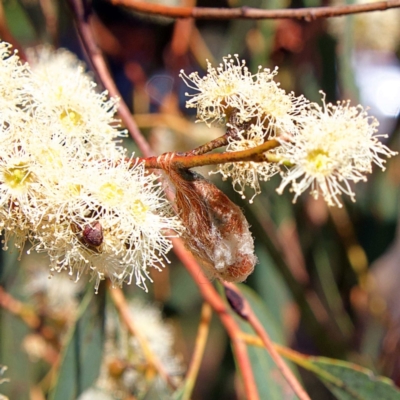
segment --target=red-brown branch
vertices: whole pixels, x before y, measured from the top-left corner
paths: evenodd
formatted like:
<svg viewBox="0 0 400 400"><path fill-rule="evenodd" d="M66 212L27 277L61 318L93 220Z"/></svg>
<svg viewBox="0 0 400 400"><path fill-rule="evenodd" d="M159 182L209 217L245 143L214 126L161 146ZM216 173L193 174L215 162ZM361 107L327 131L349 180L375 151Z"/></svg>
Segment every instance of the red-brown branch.
<svg viewBox="0 0 400 400"><path fill-rule="evenodd" d="M89 22L89 17L91 13L91 9L85 9L83 0L67 0L73 13L78 33L85 51L99 79L108 92L111 97L115 97L119 99L118 108L118 113L122 121L140 150L144 156L148 157L154 154L148 143L141 133L134 120L128 107L124 101L110 74L102 53L95 42Z"/></svg>
<svg viewBox="0 0 400 400"><path fill-rule="evenodd" d="M254 313L246 299L242 295L238 289L231 283L225 282L224 285L228 299L233 307L240 317L246 320L250 324L261 340L264 346L280 371L295 393L300 400L311 400L307 393L302 387L293 373L278 353L268 334L259 320ZM232 305L232 299L236 304Z"/></svg>
<svg viewBox="0 0 400 400"><path fill-rule="evenodd" d="M245 150L233 152L218 153L194 155L181 155L178 153L166 153L158 157L154 157L133 159L133 163L141 162L145 163L146 168L153 169L158 169L163 168L164 161L170 163L171 167L187 169L207 165L214 165L232 162L247 162L245 161L259 162L272 161L268 156L267 152L279 146L281 144L276 140L270 140L258 146Z"/></svg>
<svg viewBox="0 0 400 400"><path fill-rule="evenodd" d="M248 354L246 345L243 339L240 328L236 322L227 306L204 273L197 262L193 255L186 250L181 240L177 239L173 239L174 251L177 256L184 262L186 268L192 277L199 289L204 300L207 301L218 315L227 332L231 339L233 348L237 359L237 363L243 380L247 400L259 400L259 396L253 373L252 366Z"/></svg>
<svg viewBox="0 0 400 400"><path fill-rule="evenodd" d="M112 4L125 6L138 12L175 18L215 19L219 20L232 19L302 19L306 21L312 21L319 18L335 17L352 14L376 11L383 11L388 9L400 7L400 0L392 0L363 4L355 4L339 6L325 7L313 7L297 9L260 9L248 7L230 8L189 7L177 7L158 4L153 4L137 0L110 0Z"/></svg>

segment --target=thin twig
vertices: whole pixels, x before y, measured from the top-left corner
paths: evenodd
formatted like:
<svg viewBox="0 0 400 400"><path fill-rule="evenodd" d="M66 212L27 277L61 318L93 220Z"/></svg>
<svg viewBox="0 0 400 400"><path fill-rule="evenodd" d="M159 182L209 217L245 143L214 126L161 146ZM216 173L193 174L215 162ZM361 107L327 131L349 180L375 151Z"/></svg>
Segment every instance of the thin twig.
<svg viewBox="0 0 400 400"><path fill-rule="evenodd" d="M136 124L127 105L123 100L121 95L116 86L110 74L103 56L94 39L90 25L89 20L91 13L90 5L85 8L85 0L67 0L74 15L76 25L82 44L93 67L98 77L111 96L119 99L118 108L118 113L122 121L140 150L144 156L148 157L154 155L153 151L146 140L141 133Z"/></svg>
<svg viewBox="0 0 400 400"><path fill-rule="evenodd" d="M202 270L193 256L184 246L181 240L177 239L172 239L175 253L182 261L198 287L204 300L207 301L218 315L227 332L231 339L234 352L236 356L237 364L241 373L247 400L259 400L259 396L246 346L242 338L240 328L222 299Z"/></svg>
<svg viewBox="0 0 400 400"><path fill-rule="evenodd" d="M107 280L107 284L109 291L110 295L117 310L121 318L124 322L131 334L139 341L140 345L144 352L147 360L164 380L168 383L171 388L176 389L176 385L175 384L167 373L155 354L150 349L146 339L143 336L140 331L136 326L133 319L124 295L120 288L113 288L111 282Z"/></svg>
<svg viewBox="0 0 400 400"><path fill-rule="evenodd" d="M186 153L187 156L196 155L200 155L205 154L213 150L227 145L228 143L228 139L229 135L225 134L224 135L217 138L211 141L192 150Z"/></svg>
<svg viewBox="0 0 400 400"><path fill-rule="evenodd" d="M153 4L137 0L110 0L113 5L122 5L141 13L164 16L172 18L188 18L216 20L235 19L302 19L308 22L321 18L335 17L365 12L380 11L400 7L400 0L393 0L369 3L365 4L355 4L339 6L325 7L314 7L295 9L260 9L248 7L230 8L188 7L177 7L158 4Z"/></svg>
<svg viewBox="0 0 400 400"><path fill-rule="evenodd" d="M178 153L167 153L158 157L154 157L134 159L132 162L136 163L139 162L144 162L146 168L154 169L158 169L162 168L162 164L161 160L165 160L167 156L172 168L173 167L180 169L186 169L200 166L221 164L231 162L244 162L248 161L257 162L263 162L267 161L274 162L278 162L274 158L270 158L266 152L279 146L281 144L276 140L269 140L261 145L245 150L234 152L217 153L196 155L182 155Z"/></svg>
<svg viewBox="0 0 400 400"><path fill-rule="evenodd" d="M225 282L224 285L227 298L235 312L249 323L262 341L266 349L278 368L300 400L310 400L310 398L301 385L291 370L280 356L275 347L268 334L246 300L235 286L231 283Z"/></svg>
<svg viewBox="0 0 400 400"><path fill-rule="evenodd" d="M202 155L208 153L213 150L225 146L227 146L229 142L229 138L232 138L236 140L239 139L238 133L241 129L239 128L240 124L237 120L237 111L231 110L228 113L228 120L226 132L225 134L217 138L186 153L187 156L198 155ZM249 129L242 124L241 128Z"/></svg>
<svg viewBox="0 0 400 400"><path fill-rule="evenodd" d="M204 353L208 336L212 314L212 309L209 303L204 302L201 313L201 318L197 335L196 340L194 351L192 357L185 379L184 390L181 399L184 400L190 400L191 395L196 382L196 380Z"/></svg>

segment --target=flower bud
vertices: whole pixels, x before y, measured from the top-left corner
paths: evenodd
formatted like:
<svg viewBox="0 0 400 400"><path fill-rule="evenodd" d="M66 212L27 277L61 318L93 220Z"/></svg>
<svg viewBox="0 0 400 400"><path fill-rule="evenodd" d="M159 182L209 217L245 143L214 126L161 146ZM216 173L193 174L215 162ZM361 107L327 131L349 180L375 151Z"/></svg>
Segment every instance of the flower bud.
<svg viewBox="0 0 400 400"><path fill-rule="evenodd" d="M96 222L93 224L86 224L83 229L82 234L83 239L86 244L90 246L94 246L97 247L101 245L103 241L103 231L102 226L100 222Z"/></svg>

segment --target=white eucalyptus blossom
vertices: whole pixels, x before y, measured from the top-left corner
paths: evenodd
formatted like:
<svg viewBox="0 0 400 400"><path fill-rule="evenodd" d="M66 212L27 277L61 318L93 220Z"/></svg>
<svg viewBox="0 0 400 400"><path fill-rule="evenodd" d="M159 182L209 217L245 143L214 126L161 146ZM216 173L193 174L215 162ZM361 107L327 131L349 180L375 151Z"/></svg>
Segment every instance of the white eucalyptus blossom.
<svg viewBox="0 0 400 400"><path fill-rule="evenodd" d="M377 135L377 120L367 114L363 107L350 105L348 101L340 102L336 105L326 104L324 95L322 106L310 102L303 96L296 97L294 93L286 93L274 79L278 72L277 68L272 70L259 68L254 75L250 73L244 61L227 56L217 69L208 64L207 74L201 79L196 72L187 76L182 71L181 75L188 86L197 91L187 102L187 107L197 107L198 119L208 124L225 119L228 139L227 152L235 152L257 147L269 140L274 139L280 142L280 146L269 151L267 161L257 162L231 162L219 165L217 170L211 173L220 173L224 179L231 178L234 189L245 198L245 190L247 186L255 192L250 201L261 191L259 182L268 180L277 173L281 173L282 181L277 190L281 194L286 186L290 185L296 200L300 194L310 187L312 195L317 198L320 193L329 205L341 205L339 198L341 193L347 194L354 201L354 193L350 185L352 182L365 181L367 173L371 173L373 163L384 169L385 158L396 154L380 142L381 136Z"/></svg>
<svg viewBox="0 0 400 400"><path fill-rule="evenodd" d="M16 54L10 54L9 45L3 44L0 50L0 90L0 101L10 100L14 108L0 110L0 137L4 138L0 151L0 228L3 232L2 240L4 250L11 238L22 252L26 241L32 243L28 253L34 250L48 253L52 273L66 269L76 280L88 272L96 281L96 291L101 280L109 277L115 285L134 282L145 289L150 267L160 268L168 262L166 255L172 246L170 238L180 231L181 227L168 202L163 196L163 191L156 175L146 173L143 165L125 157L126 152L115 140L121 134L114 116L117 101L95 91L95 85L75 57L65 51L54 52L49 48L42 49L33 59L36 67L31 71L29 65L22 65ZM12 80L8 92L6 83L11 77L18 81L21 77L22 87Z"/></svg>
<svg viewBox="0 0 400 400"><path fill-rule="evenodd" d="M233 57L229 55L223 58L223 62L215 69L208 60L207 62L207 73L204 77L200 77L197 71L187 75L182 70L180 75L189 88L193 89L198 92L192 95L186 94L192 98L186 102L186 107L191 108L197 108L197 115L199 120L209 124L223 120L232 109L243 109L245 100L248 95L248 85L252 85L253 77L244 61L239 61L237 54Z"/></svg>
<svg viewBox="0 0 400 400"><path fill-rule="evenodd" d="M283 133L292 132L296 132L302 111L306 108L309 102L304 96L296 97L293 92L288 93L280 87L280 83L273 80L278 73L277 67L272 71L266 68L264 69L260 66L257 72L254 76L254 82L247 86L247 99L243 109L239 109L238 113L244 121L250 120L256 118L263 121L263 125L266 132L265 137L271 139Z"/></svg>
<svg viewBox="0 0 400 400"><path fill-rule="evenodd" d="M324 95L322 107L315 103L311 104L304 118L299 132L288 140L281 140L283 151L282 157L294 166L282 174L283 179L277 190L280 194L287 185L291 185L291 191L295 193L294 202L306 189L311 188L311 194L317 199L321 194L329 205L341 206L340 197L342 193L347 194L355 202L354 193L351 187L352 182L367 181L366 175L372 172L372 164L377 164L383 171L385 161L381 156L390 157L396 154L378 140L383 135L376 135L378 122L374 117L369 116L362 106L351 106L349 101L338 102L335 106L330 103L326 104Z"/></svg>
<svg viewBox="0 0 400 400"><path fill-rule="evenodd" d="M28 65L21 62L19 58L16 50L11 51L11 45L5 42L0 42L0 123L2 131L12 124L18 124L23 114L21 112L25 107L29 99L29 94L25 91L30 78L30 73ZM7 135L1 132L1 142L7 141Z"/></svg>
<svg viewBox="0 0 400 400"><path fill-rule="evenodd" d="M278 68L271 70L260 66L254 75L250 72L244 60L240 61L237 55L225 57L219 66L215 68L208 62L207 74L201 78L197 72L186 75L182 70L180 75L188 86L199 93L187 95L191 97L185 105L189 108L197 108L198 119L208 124L228 118L230 114L234 114L237 120L243 123L250 121L256 118L264 121L266 131L271 138L282 132L295 130L294 124L298 116L308 103L304 96L296 97L293 92L287 94L274 79L278 73Z"/></svg>
<svg viewBox="0 0 400 400"><path fill-rule="evenodd" d="M36 118L52 126L52 136L56 135L62 137L67 147L81 153L84 159L89 153L92 158L118 158L124 155L123 147L116 146L115 140L125 132L118 130L119 124L115 118L117 99L109 98L107 91L99 93L95 90L96 84L90 75L86 73L84 64L71 53L64 49L56 50L46 46L32 49L28 52L32 73L31 95L33 99L32 106ZM80 145L85 142L85 146Z"/></svg>
<svg viewBox="0 0 400 400"><path fill-rule="evenodd" d="M180 231L180 224L172 212L170 205L162 195L162 188L155 175L146 173L142 164L136 164L131 160L116 162L91 162L84 166L85 175L80 175L71 188L71 179L64 185L58 185L58 189L47 197L55 206L47 211L51 223L45 223L37 233L38 250L49 252L52 269L56 271L65 269L78 278L81 274L90 271L96 278L96 288L102 279L108 276L115 284L134 280L137 285L146 288L145 279L149 278L148 271L150 267L161 268L168 260L165 255L172 247L168 230ZM97 228L101 237L98 243L85 236L85 231L94 233Z"/></svg>
<svg viewBox="0 0 400 400"><path fill-rule="evenodd" d="M395 53L399 47L400 26L398 23L400 16L400 10L396 8L386 10L384 13L375 12L359 13L351 16L350 32L346 25L346 19L349 23L349 16L344 16L336 18L330 18L327 20L329 32L340 40L348 39L351 34L354 47L359 51L363 51L368 50ZM357 0L353 3L358 5L365 4L374 3L376 0ZM331 0L332 6L339 6L347 3L340 0Z"/></svg>
<svg viewBox="0 0 400 400"><path fill-rule="evenodd" d="M197 72L187 75L181 72L181 76L189 87L197 91L187 102L187 108L196 107L199 121L205 121L209 126L212 122L226 120L227 126L235 134L228 136L227 152L234 152L253 148L282 134L291 133L295 134L301 122L302 113L307 107L309 103L303 96L296 97L293 92L287 94L274 79L278 73L278 69L264 69L260 66L254 75L247 68L245 61L240 61L237 55L225 57L219 67L214 68L208 63L207 74L201 79ZM262 162L236 162L219 165L217 170L210 173L220 173L225 180L231 177L233 188L245 199L245 190L248 186L255 193L250 199L251 203L255 196L261 192L259 181L266 181L279 172L281 167L278 163Z"/></svg>

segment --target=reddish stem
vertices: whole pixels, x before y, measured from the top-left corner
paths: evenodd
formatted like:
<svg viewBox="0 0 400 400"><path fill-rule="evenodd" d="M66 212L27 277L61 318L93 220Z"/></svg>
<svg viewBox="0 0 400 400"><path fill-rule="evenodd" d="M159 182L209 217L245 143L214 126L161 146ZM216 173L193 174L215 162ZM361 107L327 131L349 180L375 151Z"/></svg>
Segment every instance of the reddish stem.
<svg viewBox="0 0 400 400"><path fill-rule="evenodd" d="M266 152L280 146L279 142L275 140L270 140L261 145L243 151L219 153L194 155L182 155L178 153L167 153L157 157L153 157L134 159L135 163L140 162L144 162L146 167L152 169L158 169L162 168L162 164L167 161L173 168L184 169L208 165L214 165L232 162L244 162L248 161L257 162L262 162L269 161Z"/></svg>
<svg viewBox="0 0 400 400"><path fill-rule="evenodd" d="M245 342L243 341L240 328L234 319L231 313L225 303L215 289L198 264L193 255L186 250L181 240L177 239L173 239L174 251L181 260L197 285L203 298L210 304L219 317L231 339L233 348L235 353L238 365L242 376L247 400L259 400L259 396Z"/></svg>
<svg viewBox="0 0 400 400"><path fill-rule="evenodd" d="M172 18L186 18L222 20L227 19L302 19L309 22L319 18L337 17L339 16L360 13L364 12L379 11L400 7L400 0L393 0L362 4L355 4L339 6L325 7L314 7L295 9L260 9L248 7L228 8L194 7L179 7L148 3L143 1L135 0L110 0L113 5L121 5L143 13L164 16Z"/></svg>
<svg viewBox="0 0 400 400"><path fill-rule="evenodd" d="M105 61L101 51L98 47L94 39L92 31L89 22L91 11L88 7L84 8L85 3L81 0L68 0L70 7L73 12L77 29L83 46L94 69L101 82L111 96L119 99L118 108L118 113L122 121L144 156L148 157L154 154L150 146L141 133L134 120L128 107L124 101L113 80L109 72Z"/></svg>
<svg viewBox="0 0 400 400"><path fill-rule="evenodd" d="M293 373L278 353L268 334L259 320L254 313L246 299L242 295L238 289L232 283L225 282L224 285L227 295L228 300L233 298L234 304L232 304L232 299L230 302L236 312L251 325L254 330L263 342L264 346L279 369L293 390L300 400L311 400L307 393L306 393Z"/></svg>

